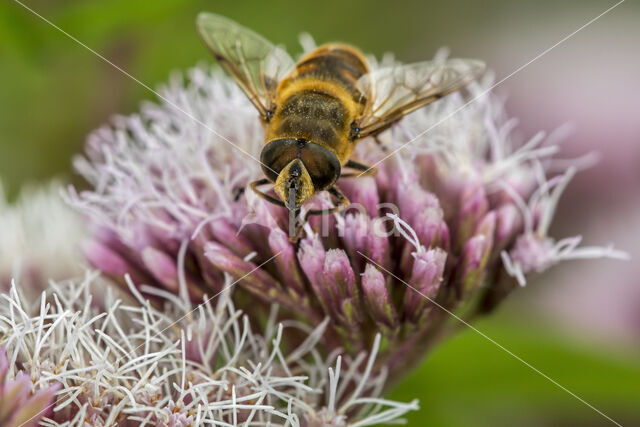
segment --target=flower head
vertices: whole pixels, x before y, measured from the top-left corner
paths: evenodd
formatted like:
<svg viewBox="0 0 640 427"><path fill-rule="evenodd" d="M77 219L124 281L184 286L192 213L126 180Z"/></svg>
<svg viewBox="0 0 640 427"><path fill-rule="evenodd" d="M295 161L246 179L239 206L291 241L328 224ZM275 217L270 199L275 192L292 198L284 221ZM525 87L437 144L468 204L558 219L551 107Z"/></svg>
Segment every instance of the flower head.
<svg viewBox="0 0 640 427"><path fill-rule="evenodd" d="M326 357L316 348L329 322L324 322L314 329L295 322L277 323L278 311L273 308L262 332L254 332L247 315L235 309L228 293L215 300L208 299L196 307L168 293L149 288L151 294L166 298L162 308L156 308L139 294L127 276L133 297L107 289L106 310L92 305L92 295L102 293L95 273L88 272L83 282L54 283L42 296L39 309L33 311L13 287L11 293L0 295L0 344L6 348L0 354L0 420L16 426L31 416L34 423L41 418L46 425L92 426L130 425L190 426L221 423L225 425L313 425L318 420L330 420L337 425L368 425L396 420L408 411L417 409L416 401L406 404L377 398L386 378L386 371L371 372L381 340L378 336L371 352L344 358L336 354ZM283 336L296 335L303 338L296 342L285 342ZM11 380L6 376L17 369L24 371Z"/></svg>
<svg viewBox="0 0 640 427"><path fill-rule="evenodd" d="M190 71L186 80L175 76L162 91L163 105L146 104L139 114L116 118L112 124L96 131L88 140L85 156L76 159L76 168L94 187L78 195L72 188L69 201L90 217L95 229L92 242L85 248L88 260L120 283L127 272L136 286L172 292L194 300L223 291L228 275L238 281L234 302L260 319L275 302L291 317L316 325L331 319L323 341L327 352L340 347L353 355L372 347L379 332L384 338L376 369L385 365L393 375L409 366L407 353L419 359L442 329L446 319L441 309L454 310L464 303L486 313L518 285L511 275L522 281L527 273L540 272L565 257L567 246L575 253L575 244L556 244L546 235L559 194L555 189L567 175L553 176L550 159L558 148L541 134L523 143L511 135L515 121L507 119L500 100L485 93L491 82L488 77L468 88L474 100L467 104L462 93L453 94L406 117L380 137L386 150L367 140L360 142L354 155L358 161L378 165L376 176L340 179L337 183L353 204L344 212L331 216L312 217L305 227L305 237L296 245L288 241L288 211L267 203L245 187L261 175L260 164L254 160L264 142L261 125L251 105L228 78L201 66ZM326 206L332 202L322 192L311 201L310 206ZM582 255L619 256L620 252L586 252Z"/></svg>
<svg viewBox="0 0 640 427"><path fill-rule="evenodd" d="M0 187L0 290L9 290L13 278L21 285L21 291L35 297L46 287L50 279L57 280L68 279L82 273L86 264L83 260L78 245L85 234L85 227L80 216L66 205L61 197L63 187L59 182L55 181L44 187L28 187L22 190L17 200L13 203L8 203Z"/></svg>

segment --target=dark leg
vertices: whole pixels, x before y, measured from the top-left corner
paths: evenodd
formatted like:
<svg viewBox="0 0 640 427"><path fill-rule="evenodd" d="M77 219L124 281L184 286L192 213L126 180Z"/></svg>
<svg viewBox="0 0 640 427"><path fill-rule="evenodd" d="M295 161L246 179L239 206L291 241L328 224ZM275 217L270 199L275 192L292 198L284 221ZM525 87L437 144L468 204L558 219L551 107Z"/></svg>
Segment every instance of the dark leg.
<svg viewBox="0 0 640 427"><path fill-rule="evenodd" d="M384 153L388 153L388 149L387 146L382 143L382 141L380 141L379 136L377 133L375 136L373 136L375 142L380 148Z"/></svg>
<svg viewBox="0 0 640 427"><path fill-rule="evenodd" d="M241 187L235 192L234 201L237 202L244 193L245 189L245 187Z"/></svg>
<svg viewBox="0 0 640 427"><path fill-rule="evenodd" d="M264 193L256 187L272 183L268 179L264 178L259 180L251 182L250 185L251 189L259 196L265 200L269 201L271 203L275 204L279 206L286 207L282 201Z"/></svg>
<svg viewBox="0 0 640 427"><path fill-rule="evenodd" d="M315 210L310 210L306 215L318 215L331 214L339 212L343 210L349 206L350 202L348 198L341 192L338 187L334 186L327 190L334 198L334 202L335 206L329 209Z"/></svg>
<svg viewBox="0 0 640 427"><path fill-rule="evenodd" d="M370 167L361 163L351 160L350 160L345 164L345 168L349 168L360 172L341 174L341 178L355 177L366 176L372 176L377 173L377 169L374 167Z"/></svg>

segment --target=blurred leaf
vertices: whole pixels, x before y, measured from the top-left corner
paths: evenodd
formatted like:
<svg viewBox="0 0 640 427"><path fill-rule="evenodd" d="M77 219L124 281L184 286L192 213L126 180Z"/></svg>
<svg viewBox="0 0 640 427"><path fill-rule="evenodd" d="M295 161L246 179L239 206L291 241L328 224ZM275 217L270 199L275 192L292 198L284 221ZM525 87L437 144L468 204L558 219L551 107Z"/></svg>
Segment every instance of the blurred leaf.
<svg viewBox="0 0 640 427"><path fill-rule="evenodd" d="M419 396L421 410L409 417L410 424L418 425L427 418L430 425L444 426L547 425L610 425L607 419L474 331L465 327L460 334L442 344L425 362L421 368L412 374L391 393L391 398L407 401ZM477 328L516 355L604 413L624 425L637 425L640 420L637 407L640 396L640 361L638 354L626 355L599 348L588 347L540 326L533 318L523 318L516 312L500 314L476 323Z"/></svg>

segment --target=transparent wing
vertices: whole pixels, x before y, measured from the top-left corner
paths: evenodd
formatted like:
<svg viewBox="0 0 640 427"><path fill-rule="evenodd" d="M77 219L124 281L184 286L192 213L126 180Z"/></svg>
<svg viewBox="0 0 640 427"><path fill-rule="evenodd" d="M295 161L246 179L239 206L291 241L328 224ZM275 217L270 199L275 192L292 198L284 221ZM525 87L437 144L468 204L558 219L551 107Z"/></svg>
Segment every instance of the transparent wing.
<svg viewBox="0 0 640 427"><path fill-rule="evenodd" d="M197 28L202 38L220 64L235 80L264 118L268 118L269 112L273 112L275 105L275 94L279 81L294 67L294 61L284 50L274 45L258 34L222 16L203 12L198 15L197 22Z"/></svg>
<svg viewBox="0 0 640 427"><path fill-rule="evenodd" d="M445 61L428 61L412 64L396 66L375 70L361 77L357 83L357 87L363 95L369 100L363 114L355 123L359 129L358 137L362 138L380 132L405 115L463 87L478 77L485 69L484 61L461 59L450 59Z"/></svg>

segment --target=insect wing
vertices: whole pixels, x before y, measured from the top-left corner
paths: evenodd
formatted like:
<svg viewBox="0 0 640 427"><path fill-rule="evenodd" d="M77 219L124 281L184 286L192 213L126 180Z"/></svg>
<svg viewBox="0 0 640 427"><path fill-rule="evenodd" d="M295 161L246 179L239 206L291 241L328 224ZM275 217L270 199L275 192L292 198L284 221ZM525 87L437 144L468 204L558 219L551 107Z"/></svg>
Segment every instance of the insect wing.
<svg viewBox="0 0 640 427"><path fill-rule="evenodd" d="M279 82L294 67L294 60L281 48L277 47L258 34L224 17L209 13L200 13L197 19L197 28L202 38L222 67L234 78L236 82L249 98L263 118L267 117L269 112L274 110L276 90Z"/></svg>
<svg viewBox="0 0 640 427"><path fill-rule="evenodd" d="M359 92L371 98L363 114L356 122L359 129L358 137L362 138L380 132L405 115L463 87L478 77L485 69L484 61L461 59L450 59L445 61L427 61L418 63L382 68L371 72L361 77L356 84Z"/></svg>

